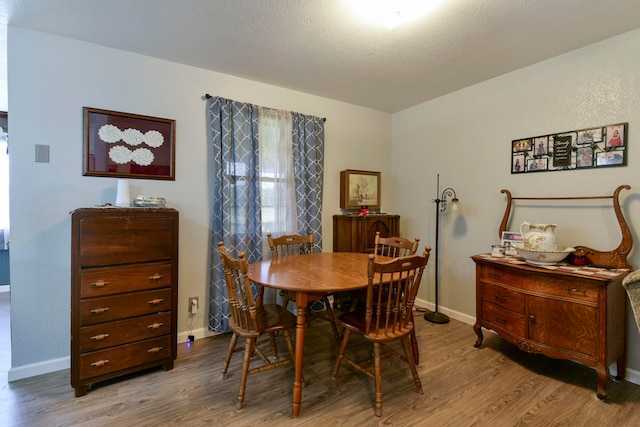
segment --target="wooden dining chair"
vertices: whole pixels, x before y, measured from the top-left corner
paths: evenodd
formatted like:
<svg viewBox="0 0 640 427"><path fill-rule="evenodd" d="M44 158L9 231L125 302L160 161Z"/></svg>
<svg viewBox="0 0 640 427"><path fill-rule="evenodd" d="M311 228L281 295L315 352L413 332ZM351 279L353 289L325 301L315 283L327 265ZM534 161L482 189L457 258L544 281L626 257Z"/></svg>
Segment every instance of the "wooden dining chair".
<svg viewBox="0 0 640 427"><path fill-rule="evenodd" d="M272 258L313 253L315 248L313 231L310 231L308 235L284 235L274 238L271 234L267 234L268 241L272 256ZM315 312L310 312L310 317L316 317L330 321L336 342L340 342L340 336L331 304L329 300L329 294L309 294L309 305L316 301L321 301L325 307L326 314ZM284 298L283 305L286 309L290 301L287 293L280 293Z"/></svg>
<svg viewBox="0 0 640 427"><path fill-rule="evenodd" d="M420 239L416 237L413 241L403 237L394 236L392 237L382 237L377 230L374 240L374 255L384 256L394 258L405 256L415 255L418 250ZM364 307L366 295L366 290L356 290L350 292L350 302L352 306L360 305ZM419 364L419 350L414 330L411 335L411 344L416 364Z"/></svg>
<svg viewBox="0 0 640 427"><path fill-rule="evenodd" d="M418 250L420 238L416 238L412 241L406 238L400 237L381 237L379 232L377 230L374 241L374 254L377 255L395 258L404 256L415 255Z"/></svg>
<svg viewBox="0 0 640 427"><path fill-rule="evenodd" d="M336 362L331 377L336 380L342 361L346 362L360 372L372 377L375 381L375 416L382 416L382 380L381 359L389 355L394 356L407 363L412 373L415 384L419 394L423 392L410 344L410 335L414 328L412 312L415 299L422 277L430 255L431 248L427 246L422 256L416 255L397 258L387 261L376 261L375 255L370 255L368 263L368 282L365 308L359 308L341 315L338 319L345 329ZM369 368L372 360L359 361L345 355L346 349L352 333L362 334L364 339L373 343L373 373ZM390 346L391 342L400 340L405 354L397 351Z"/></svg>
<svg viewBox="0 0 640 427"><path fill-rule="evenodd" d="M244 358L242 368L239 391L235 407L239 410L244 407L244 399L248 375L290 364L295 360L293 344L289 330L295 328L297 319L294 315L278 304L258 304L250 281L247 276L247 262L242 251L238 256L238 260L228 254L222 241L218 245L224 274L231 313L229 320L229 326L232 331L232 335L223 367L221 371L222 377L226 378L231 358L234 353L244 350ZM276 335L278 331L282 331L291 358L286 359L279 356L276 343ZM250 369L251 360L256 353L264 363ZM272 358L268 357L261 347L266 342L270 343ZM238 345L239 336L245 339L244 345ZM263 335L268 335L269 339L258 341Z"/></svg>

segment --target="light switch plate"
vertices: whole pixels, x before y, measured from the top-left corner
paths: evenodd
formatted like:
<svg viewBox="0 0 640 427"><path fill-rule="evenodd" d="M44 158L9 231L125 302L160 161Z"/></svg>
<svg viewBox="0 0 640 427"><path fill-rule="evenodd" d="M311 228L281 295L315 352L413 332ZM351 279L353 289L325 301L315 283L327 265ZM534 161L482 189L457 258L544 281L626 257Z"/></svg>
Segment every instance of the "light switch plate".
<svg viewBox="0 0 640 427"><path fill-rule="evenodd" d="M36 144L35 147L35 162L41 162L48 163L49 161L49 145L40 145Z"/></svg>

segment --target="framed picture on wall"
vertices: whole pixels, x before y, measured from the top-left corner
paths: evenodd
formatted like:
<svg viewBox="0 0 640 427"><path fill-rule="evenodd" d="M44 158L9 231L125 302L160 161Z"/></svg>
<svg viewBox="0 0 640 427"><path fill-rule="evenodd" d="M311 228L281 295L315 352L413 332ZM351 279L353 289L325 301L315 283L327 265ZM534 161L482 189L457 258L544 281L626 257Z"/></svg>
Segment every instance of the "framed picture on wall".
<svg viewBox="0 0 640 427"><path fill-rule="evenodd" d="M359 209L364 206L370 209L380 209L380 195L381 173L377 172L354 170L345 170L340 172L340 208L349 210L354 209Z"/></svg>
<svg viewBox="0 0 640 427"><path fill-rule="evenodd" d="M83 176L99 176L125 178L138 178L168 180L175 180L175 120L84 107L84 141Z"/></svg>
<svg viewBox="0 0 640 427"><path fill-rule="evenodd" d="M559 171L579 169L627 166L628 134L628 122L619 123L587 128L564 132L517 139L511 141L511 174L548 171Z"/></svg>

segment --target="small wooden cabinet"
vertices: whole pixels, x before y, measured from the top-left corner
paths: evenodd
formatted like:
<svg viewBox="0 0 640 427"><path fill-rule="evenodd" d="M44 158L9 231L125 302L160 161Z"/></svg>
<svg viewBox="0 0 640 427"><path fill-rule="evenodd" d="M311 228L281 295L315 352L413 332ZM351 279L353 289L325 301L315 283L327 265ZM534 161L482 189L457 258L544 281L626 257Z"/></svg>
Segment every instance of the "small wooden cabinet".
<svg viewBox="0 0 640 427"><path fill-rule="evenodd" d="M486 255L472 256L476 264L476 321L474 328L478 338L474 347L479 347L483 340L482 328L491 329L526 352L543 354L553 358L570 359L597 368L597 396L602 399L606 398L606 384L609 378L609 365L617 361L617 377L624 378L626 369L625 348L626 324L626 302L625 293L621 283L628 270L569 266L558 266L552 269L529 265L514 257L496 258Z"/></svg>
<svg viewBox="0 0 640 427"><path fill-rule="evenodd" d="M375 236L378 230L383 237L399 236L399 229L400 215L383 215L379 214L363 215L354 215L334 215L333 220L333 252L361 252L373 253Z"/></svg>
<svg viewBox="0 0 640 427"><path fill-rule="evenodd" d="M92 384L151 367L162 366L167 370L172 369L177 353L178 243L178 213L175 209L155 208L83 208L71 212L72 246L71 275L71 383L77 397L86 394Z"/></svg>

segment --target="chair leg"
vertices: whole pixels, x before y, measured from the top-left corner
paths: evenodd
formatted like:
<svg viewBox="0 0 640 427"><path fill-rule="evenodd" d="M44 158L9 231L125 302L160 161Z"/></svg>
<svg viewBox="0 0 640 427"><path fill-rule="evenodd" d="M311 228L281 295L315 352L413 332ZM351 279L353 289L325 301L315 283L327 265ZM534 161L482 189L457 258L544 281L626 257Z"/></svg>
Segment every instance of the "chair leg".
<svg viewBox="0 0 640 427"><path fill-rule="evenodd" d="M342 360L343 360L345 351L351 334L350 330L345 328L341 344L339 349L337 358L332 374L332 379L337 379L338 374Z"/></svg>
<svg viewBox="0 0 640 427"><path fill-rule="evenodd" d="M402 342L407 360L412 373L417 390L419 394L423 394L422 386L421 383L413 356L413 353L409 341L409 337L406 336L402 338Z"/></svg>
<svg viewBox="0 0 640 427"><path fill-rule="evenodd" d="M237 400L235 407L237 410L241 410L244 406L244 397L246 389L246 384L249 371L250 360L252 356L255 339L251 338L247 338L246 340L244 358L243 363L239 390Z"/></svg>
<svg viewBox="0 0 640 427"><path fill-rule="evenodd" d="M231 358L236 346L238 337L235 333L233 333L231 338L226 357L223 367L221 371L221 375L222 379L227 378L227 373Z"/></svg>
<svg viewBox="0 0 640 427"><path fill-rule="evenodd" d="M292 360L292 363L295 363L295 352L290 332L286 329L284 329L283 332L286 344Z"/></svg>
<svg viewBox="0 0 640 427"><path fill-rule="evenodd" d="M275 332L271 332L270 334L269 332L269 337L271 345L272 353L273 357L273 361L277 361L278 357L278 351L276 341L276 336Z"/></svg>
<svg viewBox="0 0 640 427"><path fill-rule="evenodd" d="M382 383L381 360L381 344L375 341L374 346L374 366L375 388L375 407L374 412L377 417L382 417Z"/></svg>
<svg viewBox="0 0 640 427"><path fill-rule="evenodd" d="M331 305L329 300L327 296L323 296L323 300L327 313L327 315L331 324L335 339L338 344L340 341L340 335L338 331L335 319Z"/></svg>
<svg viewBox="0 0 640 427"><path fill-rule="evenodd" d="M414 358L415 364L419 366L419 350L415 331L415 327L414 327L411 332L411 336L410 334L411 340L412 351ZM411 313L412 318L412 322L415 326L415 322L413 318L413 310Z"/></svg>

